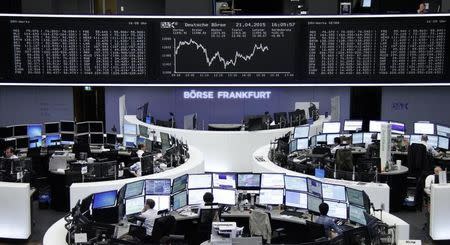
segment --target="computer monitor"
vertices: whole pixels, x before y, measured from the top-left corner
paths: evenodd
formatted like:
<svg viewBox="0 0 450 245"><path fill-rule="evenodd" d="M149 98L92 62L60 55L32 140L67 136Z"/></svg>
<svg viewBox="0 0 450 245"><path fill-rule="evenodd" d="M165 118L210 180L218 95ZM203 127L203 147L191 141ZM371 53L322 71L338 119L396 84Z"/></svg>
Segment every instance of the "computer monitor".
<svg viewBox="0 0 450 245"><path fill-rule="evenodd" d="M372 139L372 134L374 133L370 133L367 132L363 133L363 143L366 144L371 144L373 140Z"/></svg>
<svg viewBox="0 0 450 245"><path fill-rule="evenodd" d="M13 137L13 127L0 127L0 138L8 138Z"/></svg>
<svg viewBox="0 0 450 245"><path fill-rule="evenodd" d="M325 134L321 134L316 136L316 140L317 144L327 142L327 135Z"/></svg>
<svg viewBox="0 0 450 245"><path fill-rule="evenodd" d="M60 121L60 126L61 132L73 132L71 133L75 132L75 125L74 121Z"/></svg>
<svg viewBox="0 0 450 245"><path fill-rule="evenodd" d="M414 124L414 134L422 134L433 135L434 133L434 125L433 123L423 122L417 122L415 123Z"/></svg>
<svg viewBox="0 0 450 245"><path fill-rule="evenodd" d="M212 174L213 182L213 188L233 189L236 189L236 174L234 173L214 173Z"/></svg>
<svg viewBox="0 0 450 245"><path fill-rule="evenodd" d="M350 188L346 188L347 195L348 201L350 205L357 205L363 207L364 207L365 203L364 197L364 193L363 191Z"/></svg>
<svg viewBox="0 0 450 245"><path fill-rule="evenodd" d="M302 209L307 209L307 195L306 193L288 190L286 190L285 193L285 200L284 205L288 207L292 207Z"/></svg>
<svg viewBox="0 0 450 245"><path fill-rule="evenodd" d="M59 134L47 134L46 137L45 142L46 146L53 146L57 145L60 140L61 142L61 138Z"/></svg>
<svg viewBox="0 0 450 245"><path fill-rule="evenodd" d="M115 145L117 142L117 134L111 133L107 133L106 136L106 144L111 145Z"/></svg>
<svg viewBox="0 0 450 245"><path fill-rule="evenodd" d="M196 189L188 190L188 204L191 205L201 204L204 203L203 198L204 194L208 192L212 193L211 192L213 191L209 188L207 189Z"/></svg>
<svg viewBox="0 0 450 245"><path fill-rule="evenodd" d="M371 8L372 4L372 0L361 0L361 6L364 8Z"/></svg>
<svg viewBox="0 0 450 245"><path fill-rule="evenodd" d="M13 129L14 133L14 137L22 137L27 136L27 125L15 125Z"/></svg>
<svg viewBox="0 0 450 245"><path fill-rule="evenodd" d="M233 189L222 189L214 188L212 191L212 193L214 197L214 203L216 203L226 205L235 205L236 203L236 191Z"/></svg>
<svg viewBox="0 0 450 245"><path fill-rule="evenodd" d="M61 144L73 144L74 142L74 134L72 133L61 133Z"/></svg>
<svg viewBox="0 0 450 245"><path fill-rule="evenodd" d="M265 173L261 174L261 188L284 188L284 174L278 173Z"/></svg>
<svg viewBox="0 0 450 245"><path fill-rule="evenodd" d="M89 132L92 133L102 133L102 135L104 131L103 128L103 122L99 121L93 121L89 122Z"/></svg>
<svg viewBox="0 0 450 245"><path fill-rule="evenodd" d="M353 133L352 136L352 144L362 144L364 143L363 139L364 133Z"/></svg>
<svg viewBox="0 0 450 245"><path fill-rule="evenodd" d="M344 123L344 131L361 131L362 129L363 121L361 120L345 120Z"/></svg>
<svg viewBox="0 0 450 245"><path fill-rule="evenodd" d="M313 195L307 194L307 209L311 212L317 214L321 213L320 212L319 207L322 202L323 202L322 198L318 197Z"/></svg>
<svg viewBox="0 0 450 245"><path fill-rule="evenodd" d="M174 179L173 178L172 189L172 193L178 193L178 192L186 190L187 188L188 175L183 175L178 177Z"/></svg>
<svg viewBox="0 0 450 245"><path fill-rule="evenodd" d="M123 145L126 147L132 148L136 148L137 146L137 137L132 135L124 135L123 138Z"/></svg>
<svg viewBox="0 0 450 245"><path fill-rule="evenodd" d="M436 134L439 136L450 137L450 127L445 126L437 124L436 127Z"/></svg>
<svg viewBox="0 0 450 245"><path fill-rule="evenodd" d="M330 217L341 219L347 219L348 217L347 208L347 204L344 202L337 202L328 200L324 200L324 203L328 204L329 210L327 214Z"/></svg>
<svg viewBox="0 0 450 245"><path fill-rule="evenodd" d="M143 194L144 184L145 183L144 180L139 180L141 181L130 182L132 183L127 183L125 186L125 193L124 197L125 199L130 198L137 196L139 196Z"/></svg>
<svg viewBox="0 0 450 245"><path fill-rule="evenodd" d="M145 198L146 200L151 199L155 202L155 205L154 210L158 211L168 209L166 210L170 210L170 195L147 195Z"/></svg>
<svg viewBox="0 0 450 245"><path fill-rule="evenodd" d="M136 197L128 199L125 200L125 215L132 215L138 213L139 213L143 210L145 203L145 197L143 196L140 196Z"/></svg>
<svg viewBox="0 0 450 245"><path fill-rule="evenodd" d="M29 138L27 137L23 137L25 138L16 138L16 148L19 149L27 149L29 146Z"/></svg>
<svg viewBox="0 0 450 245"><path fill-rule="evenodd" d="M364 214L366 210L364 208L352 205L349 205L349 213L348 217L350 221L364 226L367 225L366 219Z"/></svg>
<svg viewBox="0 0 450 245"><path fill-rule="evenodd" d="M284 196L283 195L284 190L282 189L261 189L260 191L259 200L259 204L266 205L279 205L283 204L283 200Z"/></svg>
<svg viewBox="0 0 450 245"><path fill-rule="evenodd" d="M411 135L410 138L409 142L411 143L409 144L417 143L421 143L421 139L422 135Z"/></svg>
<svg viewBox="0 0 450 245"><path fill-rule="evenodd" d="M295 140L293 140L289 142L289 153L295 152L297 149L297 141Z"/></svg>
<svg viewBox="0 0 450 245"><path fill-rule="evenodd" d="M322 195L324 199L328 199L335 200L342 202L346 202L346 193L345 186L330 184L326 183L322 183Z"/></svg>
<svg viewBox="0 0 450 245"><path fill-rule="evenodd" d="M299 126L295 128L294 129L294 139L303 138L307 138L309 135L309 129L310 129L309 125L305 126Z"/></svg>
<svg viewBox="0 0 450 245"><path fill-rule="evenodd" d="M174 195L173 196L173 210L177 210L184 207L188 205L187 201L188 201L187 195L187 191L183 191L178 193Z"/></svg>
<svg viewBox="0 0 450 245"><path fill-rule="evenodd" d="M28 148L33 148L42 147L42 136L36 136L38 137L29 138L29 143Z"/></svg>
<svg viewBox="0 0 450 245"><path fill-rule="evenodd" d="M188 189L205 188L211 188L212 186L212 175L210 174L190 174L188 178Z"/></svg>
<svg viewBox="0 0 450 245"><path fill-rule="evenodd" d="M340 136L340 134L327 134L327 145L335 145L334 140L335 138L339 138Z"/></svg>
<svg viewBox="0 0 450 245"><path fill-rule="evenodd" d="M274 113L274 118L275 124L278 124L282 122L285 123L287 123L287 112L276 112L278 113Z"/></svg>
<svg viewBox="0 0 450 245"><path fill-rule="evenodd" d="M104 143L104 138L103 133L94 133L90 134L90 144L93 145L103 145Z"/></svg>
<svg viewBox="0 0 450 245"><path fill-rule="evenodd" d="M325 170L322 168L321 168L318 167L314 169L314 176L318 178L324 178L325 176Z"/></svg>
<svg viewBox="0 0 450 245"><path fill-rule="evenodd" d="M306 178L303 177L286 175L284 177L285 185L285 189L287 190L291 190L298 191L307 192L307 183Z"/></svg>
<svg viewBox="0 0 450 245"><path fill-rule="evenodd" d="M439 136L438 139L438 148L446 150L449 150L449 138L441 136Z"/></svg>
<svg viewBox="0 0 450 245"><path fill-rule="evenodd" d="M429 135L427 136L428 138L427 144L428 144L434 148L437 148L438 146L438 136L433 135Z"/></svg>
<svg viewBox="0 0 450 245"><path fill-rule="evenodd" d="M170 195L171 193L171 180L169 179L148 179L145 181L146 191L146 195Z"/></svg>
<svg viewBox="0 0 450 245"><path fill-rule="evenodd" d="M308 193L314 194L315 195L322 196L322 183L319 181L311 178L307 178Z"/></svg>
<svg viewBox="0 0 450 245"><path fill-rule="evenodd" d="M48 122L44 124L45 132L45 134L55 134L60 132L60 123L58 122Z"/></svg>
<svg viewBox="0 0 450 245"><path fill-rule="evenodd" d="M237 189L244 190L259 190L260 188L261 180L261 176L260 174L246 173L238 173L237 176Z"/></svg>
<svg viewBox="0 0 450 245"><path fill-rule="evenodd" d="M315 147L317 144L317 135L313 135L315 136L310 137L310 145L311 147Z"/></svg>
<svg viewBox="0 0 450 245"><path fill-rule="evenodd" d="M296 150L303 150L308 149L308 142L309 144L308 138L299 138L301 139L296 139L297 143L296 144Z"/></svg>
<svg viewBox="0 0 450 245"><path fill-rule="evenodd" d="M169 134L161 132L160 133L161 145L163 149L167 149L170 148L170 138Z"/></svg>
<svg viewBox="0 0 450 245"><path fill-rule="evenodd" d="M381 132L381 124L386 123L388 122L384 121L380 121L370 120L369 123L369 132Z"/></svg>
<svg viewBox="0 0 450 245"><path fill-rule="evenodd" d="M146 138L149 138L149 131L148 133L149 129L147 127L143 125L139 125L139 135Z"/></svg>
<svg viewBox="0 0 450 245"><path fill-rule="evenodd" d="M339 122L324 122L323 124L322 133L325 134L336 134L340 133L341 129L341 123Z"/></svg>
<svg viewBox="0 0 450 245"><path fill-rule="evenodd" d="M104 208L111 207L115 206L117 197L117 193L116 190L111 190L113 191L108 191L99 193L95 193L93 197L92 209L99 209Z"/></svg>
<svg viewBox="0 0 450 245"><path fill-rule="evenodd" d="M125 123L124 125L124 129L123 134L133 135L137 135L137 125L133 124L131 124Z"/></svg>
<svg viewBox="0 0 450 245"><path fill-rule="evenodd" d="M400 122L398 122L390 121L391 127L391 133L394 134L405 134L405 124Z"/></svg>
<svg viewBox="0 0 450 245"><path fill-rule="evenodd" d="M89 122L78 122L80 123L76 123L77 134L80 134L89 133Z"/></svg>

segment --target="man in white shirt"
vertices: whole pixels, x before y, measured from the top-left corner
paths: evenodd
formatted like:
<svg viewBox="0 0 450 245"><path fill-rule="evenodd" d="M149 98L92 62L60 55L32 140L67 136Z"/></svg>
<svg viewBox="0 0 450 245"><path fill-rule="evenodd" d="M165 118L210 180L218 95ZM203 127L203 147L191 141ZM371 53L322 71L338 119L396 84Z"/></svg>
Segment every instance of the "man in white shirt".
<svg viewBox="0 0 450 245"><path fill-rule="evenodd" d="M7 147L4 152L5 158L8 159L18 159L18 158L14 153L14 148L12 147Z"/></svg>
<svg viewBox="0 0 450 245"><path fill-rule="evenodd" d="M143 210L140 216L141 218L145 218L145 220L143 224L143 226L146 230L146 236L151 237L154 225L156 219L160 217L161 216L157 214L158 211L154 209L155 205L155 204L154 200L150 199L147 199Z"/></svg>
<svg viewBox="0 0 450 245"><path fill-rule="evenodd" d="M441 167L440 166L436 166L434 169L434 174L428 175L426 179L425 180L425 191L428 195L429 193L431 188L431 184L433 184L435 180L435 175L439 175L440 172L443 171Z"/></svg>
<svg viewBox="0 0 450 245"><path fill-rule="evenodd" d="M426 135L422 135L421 139L421 143L426 146L427 152L431 154L432 154L433 157L438 157L442 155L442 153L437 152L432 146L428 144L428 136Z"/></svg>
<svg viewBox="0 0 450 245"><path fill-rule="evenodd" d="M139 144L138 147L138 149L136 153L139 158L143 158L142 157L145 152L145 145L143 144Z"/></svg>
<svg viewBox="0 0 450 245"><path fill-rule="evenodd" d="M138 146L138 150L136 153L140 160L129 167L130 171L130 173L137 177L143 176L142 175L142 166L141 161L142 157L145 152L145 145L143 144L139 144Z"/></svg>
<svg viewBox="0 0 450 245"><path fill-rule="evenodd" d="M334 137L334 142L335 146L331 149L331 154L333 155L335 154L337 150L345 148L345 146L342 146L341 143L341 139L340 137L336 137L335 139Z"/></svg>

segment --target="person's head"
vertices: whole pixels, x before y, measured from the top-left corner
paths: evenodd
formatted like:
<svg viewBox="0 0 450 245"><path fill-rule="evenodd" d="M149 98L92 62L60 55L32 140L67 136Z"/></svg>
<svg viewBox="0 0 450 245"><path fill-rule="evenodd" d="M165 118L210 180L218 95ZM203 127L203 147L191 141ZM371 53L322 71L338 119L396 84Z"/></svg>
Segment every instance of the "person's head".
<svg viewBox="0 0 450 245"><path fill-rule="evenodd" d="M341 143L341 138L339 137L335 137L334 140L334 144L336 145L340 145Z"/></svg>
<svg viewBox="0 0 450 245"><path fill-rule="evenodd" d="M441 167L440 166L436 166L434 169L434 174L437 175L442 171L443 171Z"/></svg>
<svg viewBox="0 0 450 245"><path fill-rule="evenodd" d="M147 199L145 203L145 210L152 209L155 207L155 201L152 199Z"/></svg>
<svg viewBox="0 0 450 245"><path fill-rule="evenodd" d="M12 147L7 147L4 152L6 158L9 158L13 156L14 154L14 148Z"/></svg>
<svg viewBox="0 0 450 245"><path fill-rule="evenodd" d="M141 150L145 150L145 145L143 144L138 144L138 149Z"/></svg>
<svg viewBox="0 0 450 245"><path fill-rule="evenodd" d="M421 140L421 141L426 142L428 141L428 137L426 134L422 135Z"/></svg>
<svg viewBox="0 0 450 245"><path fill-rule="evenodd" d="M203 196L203 201L206 203L213 203L214 199L214 197L212 193L210 192L206 192Z"/></svg>
<svg viewBox="0 0 450 245"><path fill-rule="evenodd" d="M327 214L329 210L329 208L328 204L323 202L323 204L322 202L319 206L319 210L321 215L327 215Z"/></svg>

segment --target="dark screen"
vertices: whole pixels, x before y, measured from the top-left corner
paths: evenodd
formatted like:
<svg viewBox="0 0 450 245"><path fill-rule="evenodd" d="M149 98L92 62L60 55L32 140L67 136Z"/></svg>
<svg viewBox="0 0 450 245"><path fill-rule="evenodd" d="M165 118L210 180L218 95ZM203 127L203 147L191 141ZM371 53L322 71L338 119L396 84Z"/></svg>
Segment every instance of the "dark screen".
<svg viewBox="0 0 450 245"><path fill-rule="evenodd" d="M90 127L89 131L92 132L99 133L103 133L103 123L101 122L93 122L89 123L89 129Z"/></svg>
<svg viewBox="0 0 450 245"><path fill-rule="evenodd" d="M20 149L28 148L29 144L29 138L27 137L25 138L17 138L16 141L16 146L19 150Z"/></svg>
<svg viewBox="0 0 450 245"><path fill-rule="evenodd" d="M46 134L57 133L59 132L59 123L46 123L45 126L45 132Z"/></svg>
<svg viewBox="0 0 450 245"><path fill-rule="evenodd" d="M89 131L89 124L86 122L82 122L84 123L77 123L77 134L86 133L90 132Z"/></svg>
<svg viewBox="0 0 450 245"><path fill-rule="evenodd" d="M90 134L90 144L102 144L104 143L104 139L103 134Z"/></svg>
<svg viewBox="0 0 450 245"><path fill-rule="evenodd" d="M61 132L72 132L76 131L74 129L74 122L70 121L61 121L60 124L61 128Z"/></svg>
<svg viewBox="0 0 450 245"><path fill-rule="evenodd" d="M111 145L115 145L117 142L117 135L115 134L111 134L109 132L106 136L106 143Z"/></svg>
<svg viewBox="0 0 450 245"><path fill-rule="evenodd" d="M19 126L14 126L14 136L17 137L23 136L27 136L27 127L26 125L23 125Z"/></svg>
<svg viewBox="0 0 450 245"><path fill-rule="evenodd" d="M13 136L13 128L11 127L0 127L0 138L8 138Z"/></svg>
<svg viewBox="0 0 450 245"><path fill-rule="evenodd" d="M61 141L72 142L74 141L74 134L72 134L62 133L61 136Z"/></svg>

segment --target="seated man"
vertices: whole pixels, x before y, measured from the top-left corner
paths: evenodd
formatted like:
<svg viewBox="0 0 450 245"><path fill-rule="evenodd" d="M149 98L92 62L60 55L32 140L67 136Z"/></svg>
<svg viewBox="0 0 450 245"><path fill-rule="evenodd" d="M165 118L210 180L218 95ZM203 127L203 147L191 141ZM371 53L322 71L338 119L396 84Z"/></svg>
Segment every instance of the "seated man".
<svg viewBox="0 0 450 245"><path fill-rule="evenodd" d="M13 147L7 147L4 152L4 155L6 159L16 159L18 158L16 154L15 156L14 149Z"/></svg>
<svg viewBox="0 0 450 245"><path fill-rule="evenodd" d="M373 133L371 136L372 143L369 145L368 146L366 152L366 158L378 158L380 154L380 142L381 141L377 140L378 135L377 133Z"/></svg>
<svg viewBox="0 0 450 245"><path fill-rule="evenodd" d="M425 180L425 193L429 195L430 195L431 189L431 183L432 185L435 181L435 177L437 174L438 176L440 172L443 171L441 167L440 166L436 166L434 169L434 174L428 175L426 179Z"/></svg>
<svg viewBox="0 0 450 245"><path fill-rule="evenodd" d="M432 155L434 157L439 157L443 155L442 153L438 152L434 149L432 145L428 144L428 136L424 134L424 135L421 136L421 144L425 145L426 148L428 153Z"/></svg>
<svg viewBox="0 0 450 245"><path fill-rule="evenodd" d="M320 215L316 220L315 222L323 225L325 229L325 233L330 237L334 237L336 235L332 233L337 233L338 235L342 233L342 231L339 227L335 222L334 219L326 215L328 214L329 208L328 204L322 202L319 206Z"/></svg>
<svg viewBox="0 0 450 245"><path fill-rule="evenodd" d="M143 240L147 241L151 240L154 224L156 219L160 217L157 213L159 212L153 208L155 207L155 201L151 199L147 199L144 208L139 217L144 218L145 220L143 224L144 229L145 227L146 232L145 237L144 235Z"/></svg>

